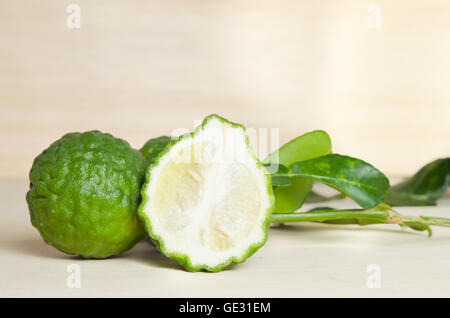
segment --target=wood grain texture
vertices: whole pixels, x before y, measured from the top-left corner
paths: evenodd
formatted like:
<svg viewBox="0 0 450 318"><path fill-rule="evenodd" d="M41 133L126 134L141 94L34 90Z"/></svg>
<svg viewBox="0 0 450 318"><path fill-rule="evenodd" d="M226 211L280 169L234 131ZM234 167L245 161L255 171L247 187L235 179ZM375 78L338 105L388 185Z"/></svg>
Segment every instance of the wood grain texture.
<svg viewBox="0 0 450 318"><path fill-rule="evenodd" d="M425 233L408 231L403 232L397 226L379 225L362 227L313 224L293 224L270 229L268 242L244 263L218 273L188 273L175 262L162 255L148 242L143 242L121 256L103 260L84 260L64 254L45 244L37 230L31 226L24 196L28 186L25 181L0 181L0 219L0 297L224 297L450 297L450 228L434 228L434 237L428 238ZM450 199L442 199L437 207L399 208L399 212L412 215L429 215L450 217ZM66 268L71 264L79 264L81 273L81 288L68 288L66 282L70 274ZM367 288L367 282L370 275L367 271L369 264L376 264L380 267L381 288ZM336 208L351 207L352 203L346 200L328 203Z"/></svg>
<svg viewBox="0 0 450 318"><path fill-rule="evenodd" d="M66 132L100 129L130 141L133 146L139 147L150 137L170 133L176 128L192 129L195 121L211 113L217 113L251 127L280 128L281 143L312 129L326 129L332 137L335 151L363 158L389 174L408 175L427 162L450 153L450 4L447 0L379 1L381 12L381 29L372 29L367 26L367 5L373 1L350 0L344 1L268 1L182 0L154 1L133 0L122 2L80 0L82 25L78 31L66 28L66 1L0 0L0 154L0 177L26 177L34 156Z"/></svg>

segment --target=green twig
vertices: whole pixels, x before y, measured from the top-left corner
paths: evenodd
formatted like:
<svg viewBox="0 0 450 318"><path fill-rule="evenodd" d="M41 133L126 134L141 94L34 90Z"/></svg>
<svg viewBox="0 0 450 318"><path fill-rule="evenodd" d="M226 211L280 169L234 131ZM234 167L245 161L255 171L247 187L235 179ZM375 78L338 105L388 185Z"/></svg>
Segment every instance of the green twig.
<svg viewBox="0 0 450 318"><path fill-rule="evenodd" d="M369 209L328 210L297 213L274 213L271 218L272 223L305 222L317 222L337 224L357 224L361 225L378 224L395 224L404 228L409 227L418 231L428 231L430 237L432 233L430 226L437 226L450 227L450 219L438 217L412 216L404 216L396 212L388 205L383 203Z"/></svg>

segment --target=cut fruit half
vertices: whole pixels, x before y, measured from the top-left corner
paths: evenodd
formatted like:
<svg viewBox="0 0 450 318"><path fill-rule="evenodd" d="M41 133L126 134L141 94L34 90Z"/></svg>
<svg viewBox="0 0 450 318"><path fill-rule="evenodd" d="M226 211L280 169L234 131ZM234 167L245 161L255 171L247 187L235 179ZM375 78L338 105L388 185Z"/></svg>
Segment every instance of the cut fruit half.
<svg viewBox="0 0 450 318"><path fill-rule="evenodd" d="M139 215L144 224L149 235L163 254L176 260L188 270L193 271L203 270L218 271L245 260L265 243L274 200L270 178L265 169L257 159L249 143L244 127L230 122L216 115L209 115L193 133L184 135L162 152L148 169L146 181L142 189L143 200L139 209Z"/></svg>

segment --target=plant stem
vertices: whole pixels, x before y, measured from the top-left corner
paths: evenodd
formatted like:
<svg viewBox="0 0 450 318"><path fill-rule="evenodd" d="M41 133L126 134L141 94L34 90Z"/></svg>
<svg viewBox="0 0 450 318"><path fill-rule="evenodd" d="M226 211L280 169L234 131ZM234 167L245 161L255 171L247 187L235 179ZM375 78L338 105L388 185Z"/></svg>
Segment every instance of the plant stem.
<svg viewBox="0 0 450 318"><path fill-rule="evenodd" d="M373 211L361 209L355 209L353 210L332 210L320 211L308 212L296 213L280 214L276 213L272 214L271 221L274 223L301 222L323 222L335 220L358 219L360 218L371 219L380 223L384 223L388 218L387 212L381 211Z"/></svg>
<svg viewBox="0 0 450 318"><path fill-rule="evenodd" d="M431 231L430 226L437 226L450 227L450 219L438 217L412 216L404 216L396 212L388 204L380 204L370 209L327 210L320 211L297 213L275 213L271 215L271 223L305 222L317 222L337 224L357 224L361 225L378 224L394 224L402 226L404 228L409 227L415 230L422 231L427 230L431 237Z"/></svg>
<svg viewBox="0 0 450 318"><path fill-rule="evenodd" d="M431 217L421 216L417 217L405 216L401 216L401 218L404 223L413 222L419 222L426 225L433 226L437 226L450 227L450 219L446 218L438 217Z"/></svg>

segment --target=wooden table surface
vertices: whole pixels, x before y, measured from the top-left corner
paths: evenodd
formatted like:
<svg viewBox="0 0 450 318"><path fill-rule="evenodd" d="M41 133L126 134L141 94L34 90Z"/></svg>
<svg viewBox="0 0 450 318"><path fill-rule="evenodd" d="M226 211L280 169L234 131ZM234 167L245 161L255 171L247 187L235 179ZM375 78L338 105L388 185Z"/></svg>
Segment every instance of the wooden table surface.
<svg viewBox="0 0 450 318"><path fill-rule="evenodd" d="M307 223L271 228L268 243L243 264L238 265L220 273L191 273L185 271L173 261L160 254L150 243L144 241L122 256L104 260L84 260L64 254L45 244L30 222L25 197L28 185L26 181L2 180L0 184L0 211L1 215L0 232L0 297L50 297L223 297L275 297L352 296L356 297L407 296L450 296L450 228L434 228L434 236L428 239L427 234L409 231L402 232L396 226L380 225L367 227L351 226L337 226ZM420 214L450 217L450 198L443 198L437 207L415 207L398 209L401 213L415 215ZM67 280L70 275L67 271L71 263L80 266L81 288L67 288ZM368 282L373 282L374 268L379 269L380 288L368 288ZM329 204L337 207L352 206L351 202L343 200Z"/></svg>

